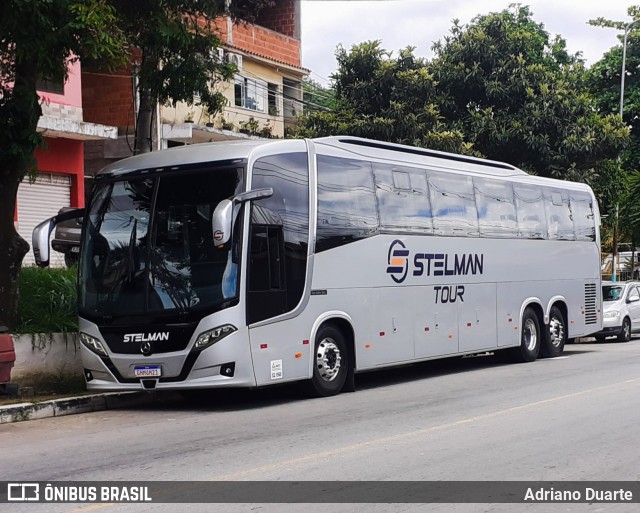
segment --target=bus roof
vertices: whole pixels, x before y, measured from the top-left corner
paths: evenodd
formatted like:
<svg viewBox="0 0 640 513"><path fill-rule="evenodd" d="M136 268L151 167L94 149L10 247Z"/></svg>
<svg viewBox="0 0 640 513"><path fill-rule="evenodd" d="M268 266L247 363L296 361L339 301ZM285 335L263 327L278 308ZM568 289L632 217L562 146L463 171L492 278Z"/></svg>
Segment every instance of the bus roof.
<svg viewBox="0 0 640 513"><path fill-rule="evenodd" d="M453 168L460 171L474 171L480 173L502 176L527 175L527 173L512 165L503 162L417 147L367 139L349 136L332 136L312 140L317 144L323 144L370 157L386 158L394 160L401 160L414 164Z"/></svg>
<svg viewBox="0 0 640 513"><path fill-rule="evenodd" d="M116 176L137 170L161 168L194 163L241 159L246 159L254 148L268 144L273 144L278 141L266 140L255 140L224 141L196 144L172 148L160 151L156 151L135 156L120 160L111 164L99 171L98 175Z"/></svg>
<svg viewBox="0 0 640 513"><path fill-rule="evenodd" d="M558 186L561 182L563 188L590 190L585 184L531 175L520 169L507 163L434 150L349 136L330 136L310 140L318 146L328 146L364 157L402 162L410 165L427 166L450 171L516 179L518 181L540 184L545 183L551 186ZM116 177L133 171L163 169L180 165L218 161L230 161L249 158L256 149L270 145L275 146L288 146L292 143L300 144L301 140L292 140L245 139L245 140L222 141L181 146L165 150L152 152L120 160L105 167L97 175L103 177Z"/></svg>

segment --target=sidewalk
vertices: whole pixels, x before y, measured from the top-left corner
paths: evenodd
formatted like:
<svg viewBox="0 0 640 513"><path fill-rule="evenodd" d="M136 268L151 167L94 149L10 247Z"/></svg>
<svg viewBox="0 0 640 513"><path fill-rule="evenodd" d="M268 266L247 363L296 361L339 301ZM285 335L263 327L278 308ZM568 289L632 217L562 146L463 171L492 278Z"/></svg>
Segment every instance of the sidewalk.
<svg viewBox="0 0 640 513"><path fill-rule="evenodd" d="M85 395L73 397L66 397L39 402L26 402L4 405L0 406L0 424L16 422L83 413L131 407L146 406L160 402L161 398L150 392L115 392L109 393Z"/></svg>

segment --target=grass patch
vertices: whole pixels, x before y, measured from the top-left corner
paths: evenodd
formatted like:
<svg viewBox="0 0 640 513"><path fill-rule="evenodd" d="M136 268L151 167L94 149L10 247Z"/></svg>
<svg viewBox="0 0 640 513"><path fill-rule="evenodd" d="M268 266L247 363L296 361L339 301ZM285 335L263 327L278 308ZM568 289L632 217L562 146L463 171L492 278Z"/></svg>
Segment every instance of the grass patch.
<svg viewBox="0 0 640 513"><path fill-rule="evenodd" d="M77 308L77 269L49 268L25 267L21 270L19 286L18 315L18 325L13 332L14 334L37 333L66 333L78 331Z"/></svg>

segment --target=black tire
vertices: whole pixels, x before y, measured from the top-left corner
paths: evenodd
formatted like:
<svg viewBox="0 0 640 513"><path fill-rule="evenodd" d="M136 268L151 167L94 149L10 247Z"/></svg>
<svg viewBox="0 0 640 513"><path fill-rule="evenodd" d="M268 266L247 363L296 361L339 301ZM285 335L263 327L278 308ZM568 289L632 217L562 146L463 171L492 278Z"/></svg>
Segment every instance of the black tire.
<svg viewBox="0 0 640 513"><path fill-rule="evenodd" d="M546 331L540 350L543 357L550 358L560 356L564 349L565 344L567 340L567 327L565 318L560 308L553 306L550 311L548 328Z"/></svg>
<svg viewBox="0 0 640 513"><path fill-rule="evenodd" d="M338 394L342 391L349 371L350 361L347 344L344 336L340 330L333 325L328 324L321 327L316 336L313 359L313 373L310 383L310 391L312 395L319 397L326 397Z"/></svg>
<svg viewBox="0 0 640 513"><path fill-rule="evenodd" d="M622 329L620 334L618 335L617 340L621 342L626 342L630 341L631 337L631 323L629 318L625 317L623 320Z"/></svg>
<svg viewBox="0 0 640 513"><path fill-rule="evenodd" d="M78 265L79 257L78 253L74 253L68 252L64 254L64 256L65 264L67 268L70 268Z"/></svg>
<svg viewBox="0 0 640 513"><path fill-rule="evenodd" d="M531 362L536 360L540 351L542 333L540 329L540 323L538 317L532 307L527 307L523 313L521 327L521 342L519 347L513 348L508 352L512 361L519 362Z"/></svg>

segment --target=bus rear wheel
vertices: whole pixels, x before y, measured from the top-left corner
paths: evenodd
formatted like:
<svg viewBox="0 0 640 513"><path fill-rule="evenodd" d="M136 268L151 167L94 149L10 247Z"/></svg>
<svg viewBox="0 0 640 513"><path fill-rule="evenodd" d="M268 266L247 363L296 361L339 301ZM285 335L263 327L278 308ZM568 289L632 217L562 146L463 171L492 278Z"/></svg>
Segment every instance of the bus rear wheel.
<svg viewBox="0 0 640 513"><path fill-rule="evenodd" d="M523 313L521 327L521 341L520 346L512 349L510 355L513 361L520 362L531 362L536 360L540 351L541 343L541 336L540 323L538 317L535 312L531 307L527 307Z"/></svg>
<svg viewBox="0 0 640 513"><path fill-rule="evenodd" d="M542 356L547 357L556 357L562 354L567 339L566 322L563 313L557 306L553 306L550 311L548 330L542 343L541 350Z"/></svg>
<svg viewBox="0 0 640 513"><path fill-rule="evenodd" d="M335 395L341 392L346 380L350 364L348 350L345 338L341 331L332 325L324 325L319 330L316 336L313 360L314 366L310 386L312 394L319 397L326 397Z"/></svg>

